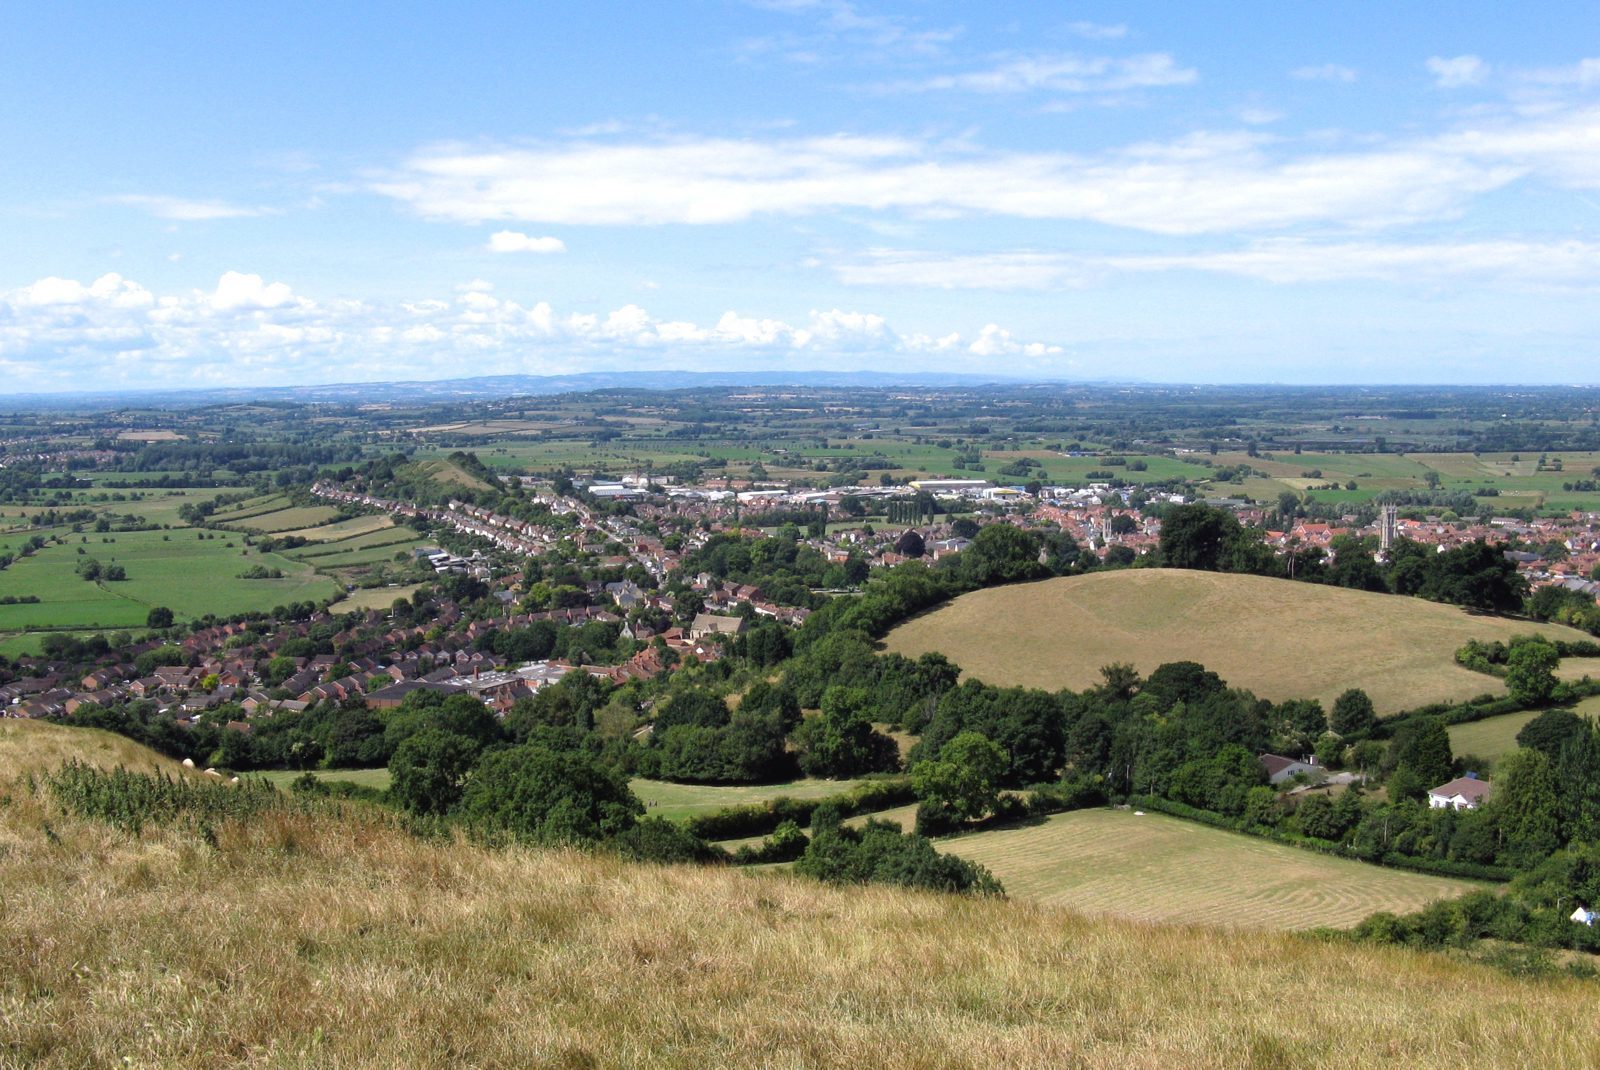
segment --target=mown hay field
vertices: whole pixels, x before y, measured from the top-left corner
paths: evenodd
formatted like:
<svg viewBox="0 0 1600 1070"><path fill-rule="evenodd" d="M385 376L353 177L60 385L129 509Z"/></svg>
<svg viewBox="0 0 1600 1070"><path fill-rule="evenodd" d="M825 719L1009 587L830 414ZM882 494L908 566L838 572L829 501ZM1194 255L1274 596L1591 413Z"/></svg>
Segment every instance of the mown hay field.
<svg viewBox="0 0 1600 1070"><path fill-rule="evenodd" d="M1262 930L1302 930L1320 926L1346 927L1377 911L1409 912L1437 899L1456 896L1483 885L1369 865L1156 814L1094 809L1056 815L1037 824L1012 827L936 841L940 850L987 866L1014 897L1067 907L1079 912L1142 921L1203 924Z"/></svg>
<svg viewBox="0 0 1600 1070"><path fill-rule="evenodd" d="M220 521L231 527L267 534L301 533L303 529L323 526L339 512L331 506L295 506L291 506L238 519Z"/></svg>
<svg viewBox="0 0 1600 1070"><path fill-rule="evenodd" d="M386 515L362 515L334 522L277 532L277 537L300 537L315 542L332 542L367 535L395 527L392 518Z"/></svg>
<svg viewBox="0 0 1600 1070"><path fill-rule="evenodd" d="M360 610L389 610L397 599L412 597L421 584L410 584L361 589L351 592L343 598L329 607L330 612L337 614Z"/></svg>
<svg viewBox="0 0 1600 1070"><path fill-rule="evenodd" d="M976 591L899 626L887 637L886 649L912 657L938 650L962 667L966 675L991 684L1080 689L1099 683L1101 666L1127 661L1146 674L1164 662L1193 660L1220 674L1228 682L1269 699L1316 698L1327 708L1346 687L1366 689L1380 713L1505 691L1500 680L1455 665L1453 652L1469 639L1494 640L1532 632L1576 641L1590 638L1574 629L1470 613L1460 608L1421 600L1254 576L1162 569L1133 569L1041 581Z"/></svg>
<svg viewBox="0 0 1600 1070"><path fill-rule="evenodd" d="M411 838L379 814L335 817L273 813L200 833L148 828L136 838L68 816L29 789L1 767L0 911L0 1065L50 1070L88 1066L431 1067L766 1067L1117 1068L1125 1070L1483 1066L1592 1067L1600 1063L1600 1009L1592 981L1517 977L1441 955L1276 934L1099 919L1027 901L978 900L876 887L830 887L797 877L709 868L636 866L608 856Z"/></svg>

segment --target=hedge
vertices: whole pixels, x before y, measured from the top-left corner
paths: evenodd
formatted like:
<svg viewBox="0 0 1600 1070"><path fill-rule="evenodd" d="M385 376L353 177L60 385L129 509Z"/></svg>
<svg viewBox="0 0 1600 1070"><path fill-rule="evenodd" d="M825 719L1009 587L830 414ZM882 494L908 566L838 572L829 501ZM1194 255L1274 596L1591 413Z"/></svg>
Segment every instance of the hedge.
<svg viewBox="0 0 1600 1070"><path fill-rule="evenodd" d="M1515 876L1513 871L1499 867L1430 857L1404 855L1391 852L1378 859L1366 858L1354 852L1349 845L1293 834L1280 829L1260 825L1246 826L1242 820L1154 796L1130 796L1128 804L1218 828L1255 836L1302 849L1307 849L1393 868L1436 875L1503 883Z"/></svg>

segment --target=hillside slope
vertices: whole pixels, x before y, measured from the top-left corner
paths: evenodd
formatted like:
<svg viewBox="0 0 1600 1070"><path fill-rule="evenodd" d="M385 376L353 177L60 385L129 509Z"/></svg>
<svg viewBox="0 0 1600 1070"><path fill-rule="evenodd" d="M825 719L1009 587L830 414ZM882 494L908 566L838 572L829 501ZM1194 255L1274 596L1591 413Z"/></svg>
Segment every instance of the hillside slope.
<svg viewBox="0 0 1600 1070"><path fill-rule="evenodd" d="M412 838L375 815L350 819L281 814L217 828L212 840L165 830L133 838L67 817L7 774L0 774L0 948L0 1066L517 1067L1051 1067L1188 1068L1515 1065L1586 1067L1600 1063L1600 1006L1592 982L1519 979L1438 956L1277 936L1090 920L1051 908L868 888L832 888L777 874L640 866L568 851L497 850Z"/></svg>
<svg viewBox="0 0 1600 1070"><path fill-rule="evenodd" d="M941 651L971 676L991 684L1080 689L1100 683L1099 668L1114 662L1130 662L1146 674L1164 661L1193 660L1267 699L1318 698L1328 707L1346 687L1365 688L1381 713L1504 690L1499 680L1456 666L1452 654L1469 639L1504 639L1529 632L1580 641L1590 637L1573 629L1469 613L1461 608L1409 598L1254 576L1165 569L1135 569L1104 572L980 590L899 626L887 638L887 649L913 657L930 650Z"/></svg>
<svg viewBox="0 0 1600 1070"><path fill-rule="evenodd" d="M104 769L120 766L139 772L165 772L175 774L184 772L180 763L126 737L104 730L63 726L40 721L17 719L0 719L0 777L29 769L50 769L73 759Z"/></svg>

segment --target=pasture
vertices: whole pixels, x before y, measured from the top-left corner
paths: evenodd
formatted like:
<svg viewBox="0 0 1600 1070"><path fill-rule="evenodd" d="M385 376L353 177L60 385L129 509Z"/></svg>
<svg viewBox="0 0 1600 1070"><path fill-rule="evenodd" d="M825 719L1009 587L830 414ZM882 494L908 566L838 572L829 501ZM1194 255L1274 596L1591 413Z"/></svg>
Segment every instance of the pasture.
<svg viewBox="0 0 1600 1070"><path fill-rule="evenodd" d="M1457 756L1472 755L1493 763L1517 746L1516 737L1523 727L1536 718L1543 710L1518 712L1452 726L1448 729L1452 751ZM1571 709L1581 717L1593 718L1600 714L1600 696L1593 696L1581 700Z"/></svg>
<svg viewBox="0 0 1600 1070"><path fill-rule="evenodd" d="M988 866L1013 898L1067 907L1083 914L1171 924L1202 924L1245 929L1288 931L1324 926L1347 927L1377 911L1410 912L1436 899L1458 896L1481 884L1377 867L1159 815L1095 809L1056 815L1036 825L1007 828L936 841L939 850Z"/></svg>
<svg viewBox="0 0 1600 1070"><path fill-rule="evenodd" d="M387 790L390 783L390 775L387 768L369 769L319 769L310 771L317 779L333 782L347 782L381 791ZM288 790L293 781L301 776L303 772L296 770L263 770L248 775L262 777L283 790Z"/></svg>
<svg viewBox="0 0 1600 1070"><path fill-rule="evenodd" d="M152 605L168 606L181 620L210 613L224 615L305 600L315 601L337 592L336 584L304 565L275 554L245 553L239 542L220 537L203 539L192 529L78 535L59 545L50 545L0 572L0 595L37 595L39 604L0 605L0 631L34 628L141 628ZM76 574L79 563L91 557L106 565L124 566L128 579L117 582L89 582ZM282 570L282 579L246 580L238 576L254 565Z"/></svg>
<svg viewBox="0 0 1600 1070"><path fill-rule="evenodd" d="M681 784L635 777L630 783L631 790L646 804L649 815L678 820L710 813L736 806L764 803L775 798L814 799L840 794L860 784L861 780L838 780L804 779L772 785L703 785Z"/></svg>
<svg viewBox="0 0 1600 1070"><path fill-rule="evenodd" d="M1504 693L1501 681L1455 665L1453 652L1470 638L1494 640L1532 632L1570 640L1589 638L1574 629L1469 613L1459 608L1420 600L1261 577L1165 569L1135 569L1040 581L973 592L900 625L886 638L886 649L911 657L936 650L960 665L966 675L995 685L1082 689L1099 683L1101 666L1128 661L1145 675L1164 662L1193 660L1220 674L1229 683L1268 699L1315 698L1329 708L1339 693L1352 686L1365 689L1382 715L1434 702Z"/></svg>

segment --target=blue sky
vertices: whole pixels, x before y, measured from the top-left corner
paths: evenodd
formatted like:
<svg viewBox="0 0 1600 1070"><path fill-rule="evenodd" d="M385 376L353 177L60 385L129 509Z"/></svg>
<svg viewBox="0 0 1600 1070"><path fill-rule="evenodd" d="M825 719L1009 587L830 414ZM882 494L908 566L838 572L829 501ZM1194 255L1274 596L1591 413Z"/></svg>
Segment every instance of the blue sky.
<svg viewBox="0 0 1600 1070"><path fill-rule="evenodd" d="M646 368L943 370L1020 376L1214 382L1600 382L1600 5L1544 2L1531 11L1500 4L976 4L818 0L692 0L657 4L35 4L11 8L0 45L0 391L303 383Z"/></svg>

